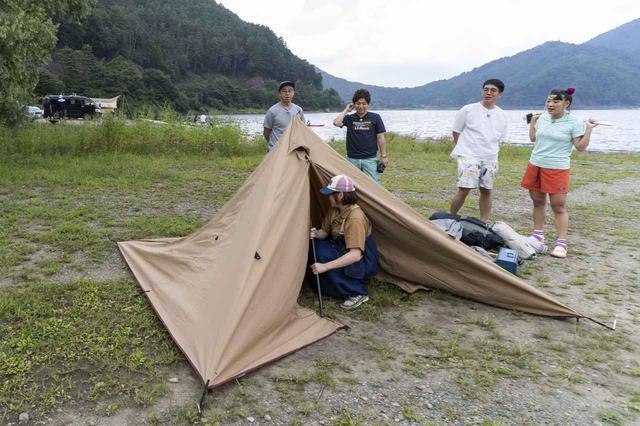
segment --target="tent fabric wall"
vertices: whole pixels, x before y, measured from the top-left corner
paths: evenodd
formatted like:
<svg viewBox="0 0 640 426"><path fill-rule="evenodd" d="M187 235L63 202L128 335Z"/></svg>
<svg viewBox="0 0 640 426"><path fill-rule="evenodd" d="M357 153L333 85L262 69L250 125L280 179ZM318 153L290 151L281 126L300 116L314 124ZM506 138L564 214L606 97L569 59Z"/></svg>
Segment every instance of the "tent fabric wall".
<svg viewBox="0 0 640 426"><path fill-rule="evenodd" d="M317 193L335 174L346 174L354 178L361 206L372 222L380 254L380 279L397 285L410 293L419 289L436 288L495 306L554 317L583 317L576 312L500 268L485 261L471 249L452 239L382 187L373 182L343 158L296 118L270 153L248 178L235 195L206 226L186 237L122 242L118 243L121 253L169 332L204 382L210 380L210 387L214 387L334 333L343 325L296 305L306 268L309 226L318 223L328 208L328 200Z"/></svg>
<svg viewBox="0 0 640 426"><path fill-rule="evenodd" d="M211 388L331 334L343 326L298 306L297 299L306 269L310 222L308 160L275 149L252 174L235 195L208 224L185 238L122 242L118 244L127 263L171 335L204 381L209 380Z"/></svg>

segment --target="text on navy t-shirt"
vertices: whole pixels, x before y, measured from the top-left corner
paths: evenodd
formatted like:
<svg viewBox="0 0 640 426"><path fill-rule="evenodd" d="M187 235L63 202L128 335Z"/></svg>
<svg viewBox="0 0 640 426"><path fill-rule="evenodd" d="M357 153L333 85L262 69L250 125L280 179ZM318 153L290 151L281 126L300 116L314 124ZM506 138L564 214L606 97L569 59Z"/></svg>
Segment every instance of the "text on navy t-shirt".
<svg viewBox="0 0 640 426"><path fill-rule="evenodd" d="M379 114L367 112L364 117L359 117L356 113L344 116L343 125L347 127L346 144L348 158L361 159L375 157L377 153L377 134L386 132L383 122Z"/></svg>

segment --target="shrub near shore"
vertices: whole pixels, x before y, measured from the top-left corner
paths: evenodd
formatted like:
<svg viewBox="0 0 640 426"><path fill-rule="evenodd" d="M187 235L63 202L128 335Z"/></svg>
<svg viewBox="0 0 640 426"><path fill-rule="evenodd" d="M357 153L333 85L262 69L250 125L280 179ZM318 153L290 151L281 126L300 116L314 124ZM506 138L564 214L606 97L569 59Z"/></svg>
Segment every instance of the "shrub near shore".
<svg viewBox="0 0 640 426"><path fill-rule="evenodd" d="M136 420L157 424L239 422L247 416L269 416L281 423L304 424L326 419L334 424L383 423L381 412L412 422L511 424L521 422L524 399L544 408L527 412L529 423L634 423L640 399L638 276L640 201L638 194L640 155L578 153L575 157L570 208L572 215L572 256L567 263L546 257L530 262L519 272L525 280L571 306L607 320L616 312L622 320L615 334L590 325L580 325L488 307L439 292L408 294L378 281L371 285L371 302L353 312L343 313L334 301L327 299L327 313L352 327L350 333L340 333L214 392L203 420L194 415L193 407L202 389L118 255L113 241L186 235L206 223L232 195L263 158L266 146L259 138L252 140L232 124L198 128L175 123L125 122L115 120L99 125L32 125L0 132L0 423L16 421L18 413L28 411L35 420L67 414L75 418L128 423L118 416L133 410ZM447 206L454 187L455 165L448 157L452 141L417 141L409 137L389 135L390 166L383 175L383 185L425 216ZM530 201L517 185L531 148L504 146L501 153L501 170L496 189L496 219L507 221L523 233L530 225ZM299 302L315 310L317 303L313 293L304 289ZM184 385L182 400L167 378L177 376ZM470 199L461 213L476 215L477 199ZM574 403L582 400L590 402L590 409ZM525 389L528 398L518 397L517 389ZM368 398L351 402L353 394ZM343 140L333 144L343 152Z"/></svg>

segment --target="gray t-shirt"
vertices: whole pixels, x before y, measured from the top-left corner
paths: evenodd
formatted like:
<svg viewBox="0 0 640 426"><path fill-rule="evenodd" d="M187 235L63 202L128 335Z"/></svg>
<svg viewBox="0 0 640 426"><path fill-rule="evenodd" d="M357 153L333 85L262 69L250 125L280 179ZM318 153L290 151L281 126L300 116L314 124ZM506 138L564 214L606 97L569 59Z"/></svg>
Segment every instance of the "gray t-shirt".
<svg viewBox="0 0 640 426"><path fill-rule="evenodd" d="M280 137L287 128L291 121L296 115L304 122L306 122L302 108L295 104L291 104L288 110L283 107L281 103L278 103L270 107L265 116L263 127L268 128L272 130L268 141L269 149L270 150L274 147Z"/></svg>

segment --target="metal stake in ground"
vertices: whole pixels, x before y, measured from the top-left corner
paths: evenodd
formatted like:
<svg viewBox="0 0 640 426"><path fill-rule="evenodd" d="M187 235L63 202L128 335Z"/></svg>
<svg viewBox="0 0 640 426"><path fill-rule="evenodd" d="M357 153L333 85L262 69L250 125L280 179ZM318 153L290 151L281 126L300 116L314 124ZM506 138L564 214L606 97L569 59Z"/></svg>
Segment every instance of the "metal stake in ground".
<svg viewBox="0 0 640 426"><path fill-rule="evenodd" d="M208 389L210 381L209 378L205 383L203 392L199 402L197 406L198 411L201 416L203 415L204 409L205 398L208 391Z"/></svg>
<svg viewBox="0 0 640 426"><path fill-rule="evenodd" d="M320 312L320 316L324 318L324 308L321 288L320 283L319 274L314 274L316 278L317 289L319 301ZM315 243L315 239L311 239L312 244L312 248L314 260L314 263L317 263L317 261Z"/></svg>

